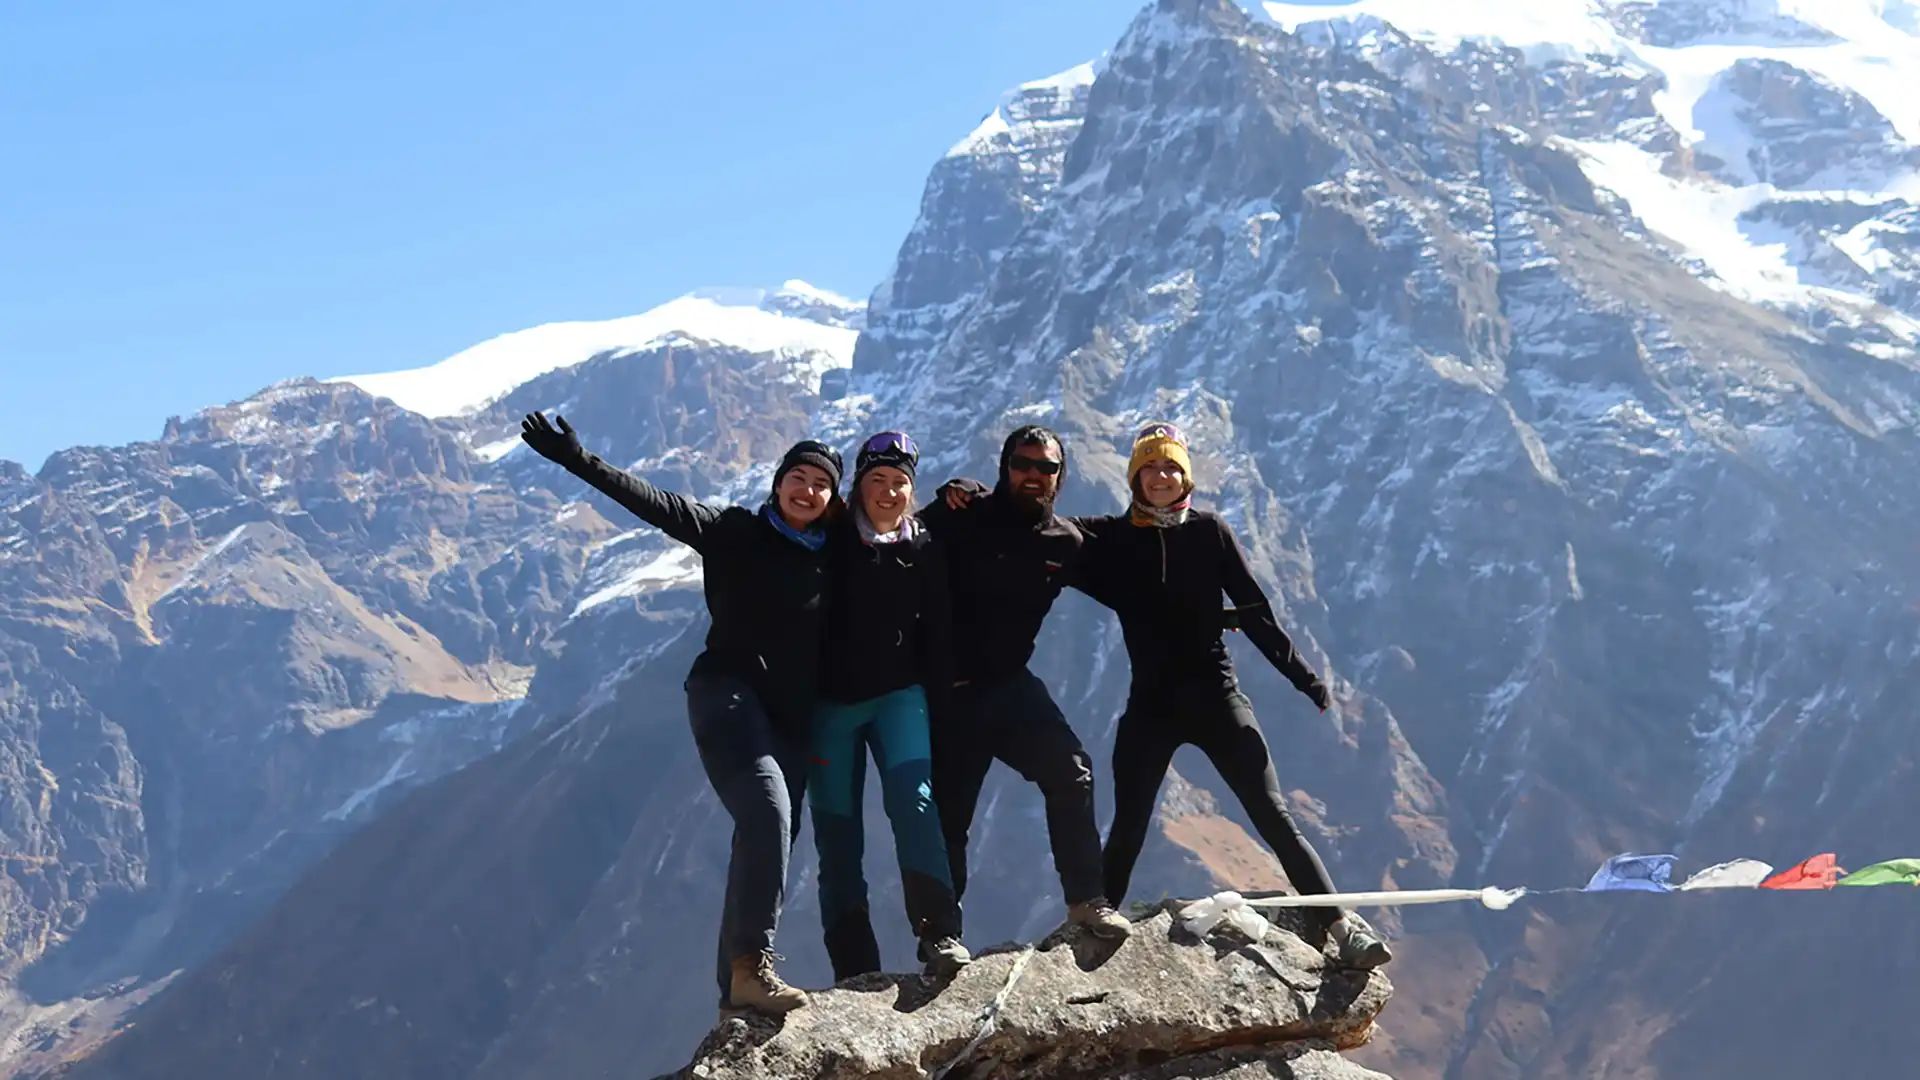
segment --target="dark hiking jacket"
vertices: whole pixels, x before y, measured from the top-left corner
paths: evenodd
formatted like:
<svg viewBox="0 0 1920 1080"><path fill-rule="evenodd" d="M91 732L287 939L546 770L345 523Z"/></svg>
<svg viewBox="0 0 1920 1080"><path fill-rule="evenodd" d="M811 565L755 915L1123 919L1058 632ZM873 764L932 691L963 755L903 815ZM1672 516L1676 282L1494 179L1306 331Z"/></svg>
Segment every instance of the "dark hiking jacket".
<svg viewBox="0 0 1920 1080"><path fill-rule="evenodd" d="M1150 696L1206 684L1231 689L1238 684L1223 634L1231 619L1222 602L1223 594L1234 603L1233 622L1295 688L1312 696L1319 679L1278 623L1267 596L1254 577L1243 550L1228 525L1215 514L1193 510L1182 524L1165 527L1135 525L1126 514L1071 519L1086 537L1075 585L1095 600L1114 610L1120 621L1131 664L1134 694Z"/></svg>
<svg viewBox="0 0 1920 1080"><path fill-rule="evenodd" d="M818 688L827 603L827 550L812 550L778 531L761 510L738 506L718 508L660 489L588 452L577 462L565 463L569 471L668 536L691 547L702 556L704 593L711 620L704 651L693 663L690 676L712 671L734 674L755 688L768 715L783 728L804 733L810 719Z"/></svg>
<svg viewBox="0 0 1920 1080"><path fill-rule="evenodd" d="M927 691L930 711L942 712L954 680L952 609L949 596L949 572L942 546L924 526L911 539L871 545L862 538L850 512L832 531L827 547L830 585L821 700L855 704L918 684Z"/></svg>

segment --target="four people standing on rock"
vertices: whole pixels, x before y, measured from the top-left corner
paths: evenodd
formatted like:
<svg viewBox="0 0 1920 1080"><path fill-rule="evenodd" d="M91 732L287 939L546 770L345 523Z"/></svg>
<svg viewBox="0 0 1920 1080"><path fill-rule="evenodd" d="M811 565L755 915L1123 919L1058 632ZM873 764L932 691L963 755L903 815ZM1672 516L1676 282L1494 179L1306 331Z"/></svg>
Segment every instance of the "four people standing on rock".
<svg viewBox="0 0 1920 1080"><path fill-rule="evenodd" d="M1040 787L1069 920L1111 940L1132 929L1118 912L1173 750L1191 742L1209 755L1301 892L1333 892L1331 881L1284 806L1266 744L1234 677L1221 636L1223 590L1240 609L1243 629L1277 668L1324 710L1328 693L1278 626L1233 534L1217 517L1190 509L1191 471L1184 441L1169 424L1143 430L1128 470L1135 502L1124 516L1064 519L1052 511L1067 471L1061 440L1036 425L1015 430L1002 447L997 485L989 492L976 486L912 513L918 448L900 431L872 436L857 456L851 511L840 498L841 457L825 444L803 440L784 455L763 506L716 509L658 489L587 452L565 420L533 413L521 425L526 443L702 556L711 630L686 682L693 735L710 782L736 824L716 969L723 1005L785 1013L808 1000L775 972L773 946L800 804L810 793L819 856L823 929L837 980L881 968L867 905L860 806L869 749L876 758L911 922L929 972L950 976L971 959L959 940L970 828L983 781L996 758ZM1092 759L1029 664L1039 630L1060 591L1071 584L1119 614L1133 667L1133 687L1114 750L1116 816L1103 854L1094 813ZM1357 917L1318 908L1346 963L1369 968L1390 959L1385 946Z"/></svg>

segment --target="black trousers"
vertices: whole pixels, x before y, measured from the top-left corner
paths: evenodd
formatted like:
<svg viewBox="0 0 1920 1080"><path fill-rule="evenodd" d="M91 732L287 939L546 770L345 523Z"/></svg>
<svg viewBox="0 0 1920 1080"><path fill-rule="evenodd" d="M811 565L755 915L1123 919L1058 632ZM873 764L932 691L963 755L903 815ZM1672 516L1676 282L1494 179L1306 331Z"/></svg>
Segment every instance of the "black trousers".
<svg viewBox="0 0 1920 1080"><path fill-rule="evenodd" d="M1271 848L1296 892L1303 895L1337 892L1321 859L1299 829L1285 803L1268 746L1246 696L1234 687L1200 686L1173 694L1135 695L1119 723L1112 760L1115 812L1104 851L1104 879L1107 898L1121 904L1149 827L1160 788L1177 748L1191 743L1205 753L1247 813L1261 839ZM1311 916L1329 925L1344 914L1337 908L1311 908Z"/></svg>
<svg viewBox="0 0 1920 1080"><path fill-rule="evenodd" d="M1100 841L1094 810L1092 759L1040 680L1024 668L1012 676L955 687L951 715L938 719L934 728L933 791L946 841L955 897L959 900L966 888L969 830L985 777L996 758L1039 787L1044 798L1051 848L1067 904L1077 904L1100 896L1102 872Z"/></svg>
<svg viewBox="0 0 1920 1080"><path fill-rule="evenodd" d="M690 677L686 684L689 717L696 746L707 777L735 825L719 934L716 976L723 1006L730 998L732 960L772 948L784 900L792 844L797 837L807 775L807 751L804 739L773 724L755 691L743 681L724 675L704 674Z"/></svg>

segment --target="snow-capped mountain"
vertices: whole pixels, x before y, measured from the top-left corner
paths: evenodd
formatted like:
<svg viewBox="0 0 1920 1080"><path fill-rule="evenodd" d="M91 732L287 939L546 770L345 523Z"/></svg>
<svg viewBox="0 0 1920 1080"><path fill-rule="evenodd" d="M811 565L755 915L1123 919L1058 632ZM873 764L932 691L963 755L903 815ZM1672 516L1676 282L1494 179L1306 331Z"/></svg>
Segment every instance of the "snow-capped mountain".
<svg viewBox="0 0 1920 1080"><path fill-rule="evenodd" d="M1479 53L1512 50L1551 83L1608 81L1646 101L1602 124L1553 117L1550 135L1575 152L1592 182L1618 198L1681 257L1698 260L1707 280L1743 298L1778 307L1819 326L1842 324L1876 348L1906 350L1920 342L1920 308L1915 307L1912 214L1920 195L1920 105L1910 88L1920 84L1920 36L1914 35L1916 8L1905 0L1557 0L1440 5L1401 0L1357 0L1342 4L1261 4L1258 9L1276 24L1400 74L1426 54L1447 57L1456 65Z"/></svg>
<svg viewBox="0 0 1920 1080"><path fill-rule="evenodd" d="M1754 856L1782 865L1827 849L1853 862L1908 853L1920 743L1910 717L1920 611L1917 224L1910 183L1915 117L1911 3L1682 2L1262 5L1156 0L1099 62L1016 88L931 168L917 221L863 313L849 377L829 394L753 341L658 325L486 367L485 390L431 419L344 382L289 384L174 426L156 444L60 455L37 477L0 467L0 644L11 672L0 707L11 762L5 836L58 886L0 893L34 988L11 1046L81 1045L89 992L190 969L73 1078L171 1075L521 1077L644 1073L677 1065L713 1017L708 975L727 824L690 755L678 685L701 635L697 564L510 441L520 411L560 405L601 454L708 500L758 499L777 450L805 432L850 445L870 427L903 424L928 448L921 476L987 475L1005 429L1038 418L1066 435L1072 511L1118 506L1127 435L1145 417L1172 417L1195 437L1201 498L1231 520L1339 706L1317 716L1249 651L1234 647L1296 813L1344 886L1579 885L1606 854L1674 850L1690 865ZM1865 889L1846 896L1536 897L1506 913L1376 912L1398 939L1394 998L1370 1054L1399 1080L1722 1079L1847 1067L1898 1074L1917 936L1905 894ZM1137 878L1140 897L1278 885L1278 874L1202 761L1181 756ZM1058 917L1037 795L997 777L981 804L968 925L978 944L1044 933ZM1034 664L1104 763L1127 662L1111 618L1069 594ZM804 842L781 946L802 982L826 977ZM871 807L870 879L889 961L909 963L881 814ZM707 297L733 314L835 312L791 291ZM275 845L333 814L371 823L335 848L336 829L279 862ZM218 916L272 906L237 940Z"/></svg>
<svg viewBox="0 0 1920 1080"><path fill-rule="evenodd" d="M794 375L816 390L823 371L850 366L864 305L796 280L776 289L709 288L690 293L638 315L602 321L551 323L495 337L430 366L394 372L337 378L427 417L447 417L475 411L539 376L603 355L630 355L670 339L705 342L772 356L792 366Z"/></svg>

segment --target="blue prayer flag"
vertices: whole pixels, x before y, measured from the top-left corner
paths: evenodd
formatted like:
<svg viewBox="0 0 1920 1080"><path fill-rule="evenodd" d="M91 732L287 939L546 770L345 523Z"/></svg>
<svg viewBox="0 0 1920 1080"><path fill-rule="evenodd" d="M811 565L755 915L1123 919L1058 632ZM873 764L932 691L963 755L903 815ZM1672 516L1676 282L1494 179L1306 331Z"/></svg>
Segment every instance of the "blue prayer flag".
<svg viewBox="0 0 1920 1080"><path fill-rule="evenodd" d="M1629 853L1615 856L1609 859L1596 871L1583 891L1634 891L1667 892L1675 888L1668 880L1677 857L1671 854L1643 855Z"/></svg>

